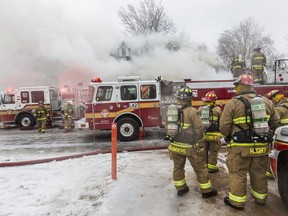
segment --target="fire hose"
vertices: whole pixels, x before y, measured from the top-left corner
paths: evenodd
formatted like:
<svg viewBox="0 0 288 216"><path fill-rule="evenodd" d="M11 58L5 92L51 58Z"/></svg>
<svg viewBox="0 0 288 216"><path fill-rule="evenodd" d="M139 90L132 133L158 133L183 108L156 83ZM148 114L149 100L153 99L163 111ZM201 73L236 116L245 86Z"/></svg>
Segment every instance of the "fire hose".
<svg viewBox="0 0 288 216"><path fill-rule="evenodd" d="M36 164L45 163L56 161L61 161L69 159L79 158L81 157L95 155L102 154L111 153L111 149L107 149L109 150L102 150L89 152L78 154L65 156L49 158L32 160L23 161L5 162L0 162L0 167L8 167L17 166L32 165ZM119 148L117 149L117 153L126 152L145 151L150 150L154 150L167 149L167 146L160 146L155 147L148 147L128 148L122 148L124 149Z"/></svg>

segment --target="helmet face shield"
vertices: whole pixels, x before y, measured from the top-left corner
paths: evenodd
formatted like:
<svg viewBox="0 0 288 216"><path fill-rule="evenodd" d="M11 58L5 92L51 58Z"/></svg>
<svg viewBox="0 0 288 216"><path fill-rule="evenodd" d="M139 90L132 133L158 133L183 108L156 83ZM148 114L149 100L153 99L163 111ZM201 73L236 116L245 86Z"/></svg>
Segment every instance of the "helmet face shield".
<svg viewBox="0 0 288 216"><path fill-rule="evenodd" d="M240 80L240 78L238 77L236 77L233 84L235 85L239 84Z"/></svg>

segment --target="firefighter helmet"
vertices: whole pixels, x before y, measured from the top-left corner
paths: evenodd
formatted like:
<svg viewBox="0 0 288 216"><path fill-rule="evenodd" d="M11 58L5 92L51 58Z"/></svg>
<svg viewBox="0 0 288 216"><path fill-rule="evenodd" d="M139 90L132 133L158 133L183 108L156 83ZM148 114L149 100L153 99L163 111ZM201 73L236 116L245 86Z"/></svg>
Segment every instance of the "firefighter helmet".
<svg viewBox="0 0 288 216"><path fill-rule="evenodd" d="M272 90L265 95L268 99L270 99L271 100L276 94L281 93L283 93L279 90Z"/></svg>
<svg viewBox="0 0 288 216"><path fill-rule="evenodd" d="M234 84L235 85L240 84L249 85L247 86L252 86L254 84L254 80L253 80L252 76L251 76L248 74L243 74L241 75L235 79Z"/></svg>
<svg viewBox="0 0 288 216"><path fill-rule="evenodd" d="M180 99L185 99L183 100L187 99L191 99L193 97L193 93L191 89L189 87L185 87L179 90L176 96L176 97Z"/></svg>
<svg viewBox="0 0 288 216"><path fill-rule="evenodd" d="M205 97L202 98L202 101L213 101L217 99L217 96L215 92L214 91L210 91L206 93Z"/></svg>

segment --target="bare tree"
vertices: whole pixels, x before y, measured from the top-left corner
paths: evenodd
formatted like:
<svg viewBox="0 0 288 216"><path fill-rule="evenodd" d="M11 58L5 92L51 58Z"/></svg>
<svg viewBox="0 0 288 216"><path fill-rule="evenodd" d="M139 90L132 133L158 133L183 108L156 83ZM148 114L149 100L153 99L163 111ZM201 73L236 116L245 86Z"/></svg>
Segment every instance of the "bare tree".
<svg viewBox="0 0 288 216"><path fill-rule="evenodd" d="M127 5L127 10L122 7L118 10L118 14L125 28L128 33L134 35L149 34L155 32L161 32L167 34L176 32L176 28L172 20L168 18L164 11L164 7L159 3L158 3L153 0L143 0L140 4L138 8L130 4Z"/></svg>
<svg viewBox="0 0 288 216"><path fill-rule="evenodd" d="M218 44L216 48L218 54L222 59L225 65L229 65L235 55L241 54L246 60L250 60L251 53L253 52L254 48L260 47L266 56L267 60L274 61L277 55L273 46L274 42L271 37L264 33L264 29L256 24L253 18L248 18L243 21L241 21L239 25L235 27L230 30L226 30L221 34L218 40Z"/></svg>

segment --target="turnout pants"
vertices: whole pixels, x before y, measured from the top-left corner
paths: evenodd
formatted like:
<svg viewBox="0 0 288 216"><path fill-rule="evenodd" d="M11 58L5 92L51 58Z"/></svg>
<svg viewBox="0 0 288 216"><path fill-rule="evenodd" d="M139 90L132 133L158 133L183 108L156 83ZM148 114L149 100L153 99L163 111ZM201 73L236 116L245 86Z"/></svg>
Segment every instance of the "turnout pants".
<svg viewBox="0 0 288 216"><path fill-rule="evenodd" d="M252 74L254 81L254 83L257 83L262 84L263 82L263 69L252 69Z"/></svg>
<svg viewBox="0 0 288 216"><path fill-rule="evenodd" d="M207 166L209 170L218 170L217 163L218 157L218 153L221 148L221 143L217 141L205 141L203 142L206 154L206 160Z"/></svg>
<svg viewBox="0 0 288 216"><path fill-rule="evenodd" d="M37 127L39 132L45 132L46 128L46 121L48 120L44 119L37 119Z"/></svg>
<svg viewBox="0 0 288 216"><path fill-rule="evenodd" d="M210 192L212 189L211 183L208 176L208 170L205 164L205 155L204 148L190 148L189 151L188 155L184 155L170 151L170 156L173 161L174 165L173 174L173 179L175 187L178 190L182 190L186 188L185 170L186 158L188 159L196 174L197 178L198 184L202 192L205 193Z"/></svg>
<svg viewBox="0 0 288 216"><path fill-rule="evenodd" d="M65 117L65 128L66 130L70 130L72 127L72 116L67 116L69 117Z"/></svg>
<svg viewBox="0 0 288 216"><path fill-rule="evenodd" d="M268 156L266 155L250 157L243 157L241 154L241 147L231 147L231 149L227 156L227 164L229 171L229 199L231 203L235 206L240 207L244 207L247 199L246 195L247 175L248 172L250 177L251 190L251 194L255 201L263 205L266 201L268 189L267 186L267 179L265 174L266 172Z"/></svg>

